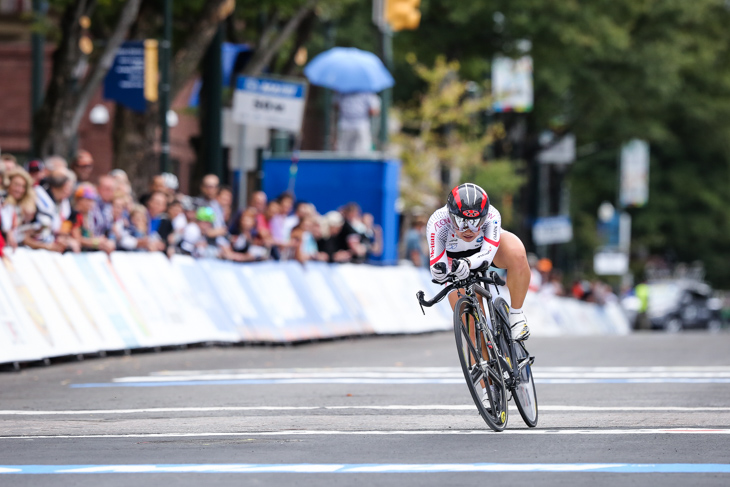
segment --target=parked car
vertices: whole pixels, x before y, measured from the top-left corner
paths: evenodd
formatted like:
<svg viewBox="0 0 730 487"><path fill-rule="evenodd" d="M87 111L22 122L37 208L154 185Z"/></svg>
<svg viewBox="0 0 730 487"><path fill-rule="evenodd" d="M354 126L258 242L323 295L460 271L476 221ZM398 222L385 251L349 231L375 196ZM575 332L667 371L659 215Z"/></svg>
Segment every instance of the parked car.
<svg viewBox="0 0 730 487"><path fill-rule="evenodd" d="M649 296L647 316L652 329L660 329L670 332L675 332L685 329L707 329L715 332L722 328L721 301L713 296L712 288L708 284L692 281L676 280L649 283Z"/></svg>

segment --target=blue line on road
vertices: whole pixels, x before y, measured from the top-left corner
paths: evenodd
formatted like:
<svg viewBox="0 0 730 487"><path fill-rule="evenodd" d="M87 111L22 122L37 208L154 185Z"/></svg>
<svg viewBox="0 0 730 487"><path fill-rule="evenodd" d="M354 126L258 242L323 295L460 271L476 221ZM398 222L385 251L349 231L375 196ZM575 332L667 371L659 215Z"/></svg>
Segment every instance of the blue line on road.
<svg viewBox="0 0 730 487"><path fill-rule="evenodd" d="M121 473L424 473L447 472L528 472L597 473L730 473L730 464L636 464L602 463L544 464L519 464L475 463L473 464L173 464L107 465L0 465L0 474L98 474Z"/></svg>
<svg viewBox="0 0 730 487"><path fill-rule="evenodd" d="M315 378L311 379L250 379L216 380L164 381L133 382L91 383L70 384L71 388L131 387L157 387L180 386L218 385L306 384L457 384L464 384L464 379L389 379L385 378L377 379L354 378L350 379L334 378ZM535 384L642 384L665 383L701 384L714 383L730 383L730 378L660 378L616 379L535 379Z"/></svg>

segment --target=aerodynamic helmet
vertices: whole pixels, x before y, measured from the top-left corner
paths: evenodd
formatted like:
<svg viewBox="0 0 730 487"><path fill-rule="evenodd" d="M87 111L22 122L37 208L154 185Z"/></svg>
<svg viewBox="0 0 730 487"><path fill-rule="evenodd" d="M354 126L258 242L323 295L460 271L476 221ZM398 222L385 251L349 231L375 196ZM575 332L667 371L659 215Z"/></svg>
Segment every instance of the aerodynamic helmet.
<svg viewBox="0 0 730 487"><path fill-rule="evenodd" d="M450 218L452 223L457 230L464 231L469 228L473 231L478 231L484 223L488 215L490 204L489 198L486 192L480 187L471 183L465 183L454 188L449 195L447 199L447 206Z"/></svg>

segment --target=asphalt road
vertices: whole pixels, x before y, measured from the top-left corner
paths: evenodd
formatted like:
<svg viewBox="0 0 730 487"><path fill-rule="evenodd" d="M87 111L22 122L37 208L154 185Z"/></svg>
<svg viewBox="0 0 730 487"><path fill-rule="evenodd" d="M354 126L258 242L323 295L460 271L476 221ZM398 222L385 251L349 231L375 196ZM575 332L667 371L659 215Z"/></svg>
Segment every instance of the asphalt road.
<svg viewBox="0 0 730 487"><path fill-rule="evenodd" d="M512 408L507 431L493 434L478 415L460 375L452 333L415 336L379 337L271 348L257 347L204 348L92 359L0 374L0 485L203 485L384 485L464 485L500 481L516 486L580 484L605 485L730 485L730 334L639 334L626 337L531 338L528 343L535 360L540 415L538 428L528 429Z"/></svg>

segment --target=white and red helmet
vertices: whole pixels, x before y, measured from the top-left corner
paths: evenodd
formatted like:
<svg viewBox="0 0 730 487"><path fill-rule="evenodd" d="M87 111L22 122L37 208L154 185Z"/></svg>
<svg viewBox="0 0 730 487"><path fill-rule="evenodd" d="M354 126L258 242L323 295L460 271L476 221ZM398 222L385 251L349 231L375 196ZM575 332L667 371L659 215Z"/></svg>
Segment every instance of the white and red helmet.
<svg viewBox="0 0 730 487"><path fill-rule="evenodd" d="M452 223L457 230L464 231L468 228L476 232L484 223L488 215L490 204L489 198L486 192L481 187L471 183L465 183L454 188L449 195L447 199L447 206L450 218Z"/></svg>

